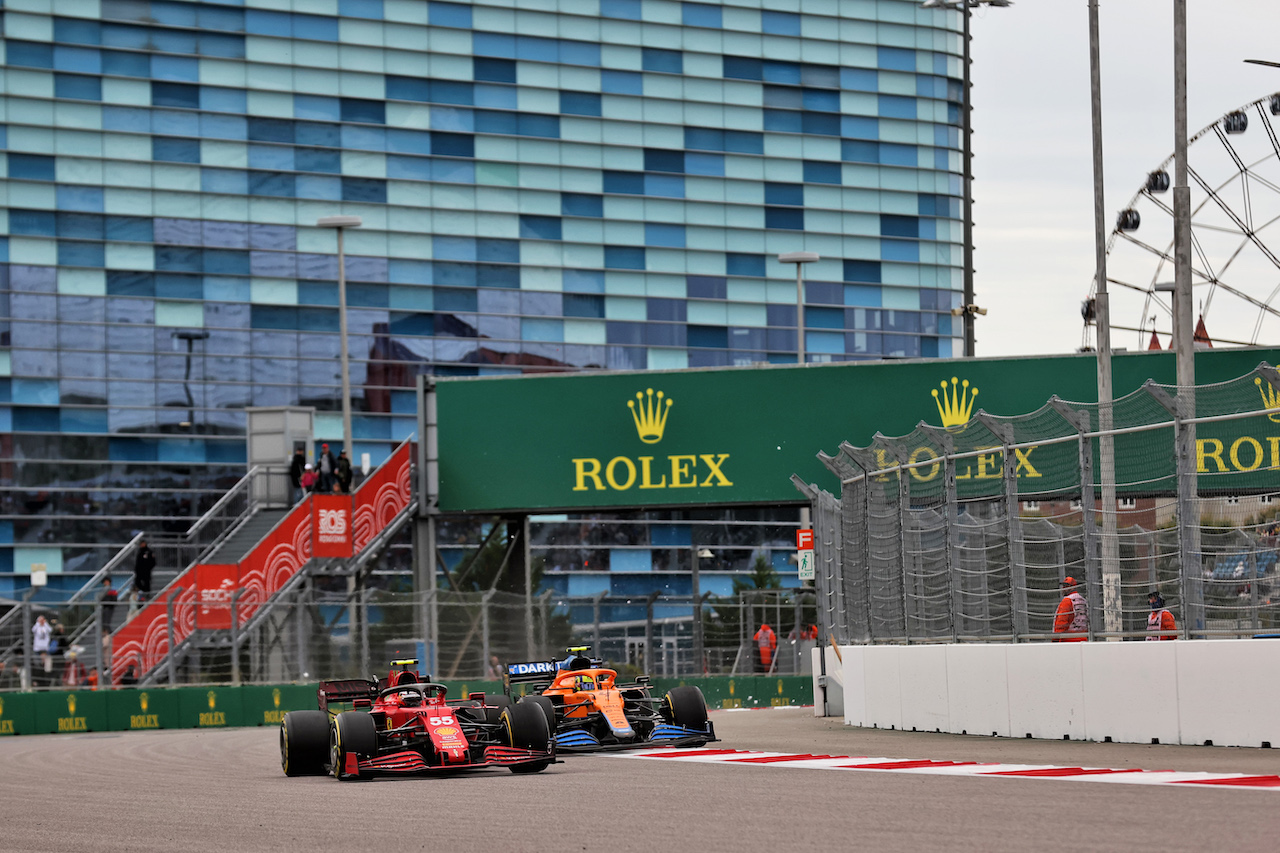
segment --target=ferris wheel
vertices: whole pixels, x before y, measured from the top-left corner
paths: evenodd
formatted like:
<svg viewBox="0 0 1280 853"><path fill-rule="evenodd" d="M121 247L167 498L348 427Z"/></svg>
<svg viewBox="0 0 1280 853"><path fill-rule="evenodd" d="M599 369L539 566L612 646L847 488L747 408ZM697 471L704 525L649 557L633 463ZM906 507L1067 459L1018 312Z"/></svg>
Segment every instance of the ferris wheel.
<svg viewBox="0 0 1280 853"><path fill-rule="evenodd" d="M1280 95L1275 93L1230 112L1188 139L1188 181L1191 199L1191 270L1197 343L1220 346L1280 344ZM1118 216L1107 245L1107 275L1113 342L1119 349L1134 341L1139 349L1170 348L1172 333L1172 287L1174 279L1174 236L1171 179L1174 163L1172 155L1148 175L1144 184ZM1083 349L1091 349L1095 281L1082 311L1085 321Z"/></svg>

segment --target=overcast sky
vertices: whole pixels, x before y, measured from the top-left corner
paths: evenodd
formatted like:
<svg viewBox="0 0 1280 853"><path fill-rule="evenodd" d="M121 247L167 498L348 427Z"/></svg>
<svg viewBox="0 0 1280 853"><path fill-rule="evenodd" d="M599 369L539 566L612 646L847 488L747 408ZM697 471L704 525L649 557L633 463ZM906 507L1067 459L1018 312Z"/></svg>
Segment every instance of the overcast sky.
<svg viewBox="0 0 1280 853"><path fill-rule="evenodd" d="M973 10L975 285L977 304L990 310L976 325L976 354L983 356L1074 352L1081 343L1080 302L1086 297L1094 268L1087 0L1015 0L1014 7ZM1117 213L1142 185L1147 174L1173 153L1173 0L1100 0L1106 205L1108 232ZM1188 0L1189 131L1193 134L1242 105L1280 90L1280 69L1243 63L1244 58L1280 61L1280 3L1275 0ZM1134 348L1130 335L1123 335L1113 345ZM1116 317L1116 324L1138 318Z"/></svg>

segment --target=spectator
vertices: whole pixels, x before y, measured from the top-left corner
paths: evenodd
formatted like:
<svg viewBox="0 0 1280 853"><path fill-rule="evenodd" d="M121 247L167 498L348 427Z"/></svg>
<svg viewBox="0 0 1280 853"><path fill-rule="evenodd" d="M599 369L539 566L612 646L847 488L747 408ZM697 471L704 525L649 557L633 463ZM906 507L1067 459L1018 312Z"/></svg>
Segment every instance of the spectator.
<svg viewBox="0 0 1280 853"><path fill-rule="evenodd" d="M103 590L99 599L102 606L102 630L104 634L111 634L116 607L118 603L118 592L113 588L111 578L107 575L102 582Z"/></svg>
<svg viewBox="0 0 1280 853"><path fill-rule="evenodd" d="M99 679L98 669L95 667L91 667L86 680L86 684L90 690L97 690Z"/></svg>
<svg viewBox="0 0 1280 853"><path fill-rule="evenodd" d="M314 491L319 478L311 463L306 463L303 474L300 480L301 485L305 494Z"/></svg>
<svg viewBox="0 0 1280 853"><path fill-rule="evenodd" d="M349 493L353 478L353 470L349 459L345 450L340 452L337 460L335 476L337 485L339 486L342 493Z"/></svg>
<svg viewBox="0 0 1280 853"><path fill-rule="evenodd" d="M52 659L50 649L53 639L53 627L42 613L37 619L32 628L33 642L32 648L34 653L40 656L41 669L46 675L52 672Z"/></svg>
<svg viewBox="0 0 1280 853"><path fill-rule="evenodd" d="M774 653L777 646L777 636L771 627L767 623L763 623L753 637L757 647L758 672L771 672Z"/></svg>
<svg viewBox="0 0 1280 853"><path fill-rule="evenodd" d="M487 669L486 676L487 679L500 681L504 680L506 673L497 655L491 655Z"/></svg>
<svg viewBox="0 0 1280 853"><path fill-rule="evenodd" d="M55 655L64 649L66 634L65 627L55 615L50 621L50 626L52 633L49 645L49 651L50 655Z"/></svg>
<svg viewBox="0 0 1280 853"><path fill-rule="evenodd" d="M134 574L134 588L137 592L141 602L150 597L152 572L156 564L156 558L145 539L140 541L139 548L135 561Z"/></svg>
<svg viewBox="0 0 1280 853"><path fill-rule="evenodd" d="M306 495L301 481L306 467L303 449L299 448L295 452L291 460L289 474L291 484L293 491L293 502L297 503Z"/></svg>
<svg viewBox="0 0 1280 853"><path fill-rule="evenodd" d="M1086 633L1089 629L1089 608L1084 596L1080 594L1076 580L1069 576L1062 581L1061 586L1064 591L1064 596L1059 605L1055 617L1053 629L1054 633ZM1086 636L1058 638L1057 642L1076 642L1088 640Z"/></svg>
<svg viewBox="0 0 1280 853"><path fill-rule="evenodd" d="M322 443L321 452L318 458L317 465L319 479L318 490L319 494L330 494L333 490L334 476L336 468L336 461L327 443Z"/></svg>
<svg viewBox="0 0 1280 853"><path fill-rule="evenodd" d="M83 664L79 662L76 651L67 651L67 662L62 675L62 684L66 687L75 688L85 684L89 675Z"/></svg>
<svg viewBox="0 0 1280 853"><path fill-rule="evenodd" d="M122 676L120 682L122 686L131 686L136 685L138 680L137 665L132 662Z"/></svg>
<svg viewBox="0 0 1280 853"><path fill-rule="evenodd" d="M1156 589L1148 593L1148 601L1152 612L1148 615L1147 626L1148 635L1146 639L1152 641L1176 639L1176 624L1173 616L1165 607L1165 603L1160 593Z"/></svg>

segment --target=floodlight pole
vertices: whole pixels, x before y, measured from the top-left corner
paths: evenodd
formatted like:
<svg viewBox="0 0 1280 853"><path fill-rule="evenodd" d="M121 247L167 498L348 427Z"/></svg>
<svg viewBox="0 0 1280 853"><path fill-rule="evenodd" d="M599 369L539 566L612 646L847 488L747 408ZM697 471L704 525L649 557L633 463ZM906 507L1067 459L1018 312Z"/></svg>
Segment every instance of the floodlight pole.
<svg viewBox="0 0 1280 853"><path fill-rule="evenodd" d="M797 316L797 339L798 363L804 364L806 360L805 343L803 276L803 264L821 260L818 253L804 251L779 254L778 259L780 263L792 263L796 264Z"/></svg>

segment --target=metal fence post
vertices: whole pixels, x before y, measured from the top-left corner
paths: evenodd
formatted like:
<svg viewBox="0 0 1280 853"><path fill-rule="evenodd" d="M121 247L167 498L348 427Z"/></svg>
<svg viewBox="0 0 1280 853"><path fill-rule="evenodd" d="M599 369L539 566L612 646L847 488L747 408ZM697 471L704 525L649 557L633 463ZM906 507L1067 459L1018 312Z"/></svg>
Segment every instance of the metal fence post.
<svg viewBox="0 0 1280 853"><path fill-rule="evenodd" d="M237 588L232 594L230 606L231 623L230 628L231 677L233 685L239 685L241 681L239 654L240 634L238 601L245 589Z"/></svg>
<svg viewBox="0 0 1280 853"><path fill-rule="evenodd" d="M491 655L490 612L491 601L495 593L494 589L487 589L481 597L481 674L488 665Z"/></svg>
<svg viewBox="0 0 1280 853"><path fill-rule="evenodd" d="M31 600L36 590L36 587L30 587L23 599L22 605L23 611L23 650L22 689L29 690L34 686L34 681L32 669L33 663L33 643L31 609Z"/></svg>
<svg viewBox="0 0 1280 853"><path fill-rule="evenodd" d="M1010 569L1012 626L1015 642L1020 641L1028 631L1027 589L1025 547L1021 531L1018 489L1016 475L1016 457L1014 447L1014 431L1012 425L1001 423L983 411L979 411L974 417L996 436L1002 443L1002 471Z"/></svg>
<svg viewBox="0 0 1280 853"><path fill-rule="evenodd" d="M174 614L177 597L183 592L183 587L177 587L169 594L166 604L167 655L168 671L168 678L170 686L176 686L176 652L174 640Z"/></svg>
<svg viewBox="0 0 1280 853"><path fill-rule="evenodd" d="M1089 629L1091 637L1097 630L1100 604L1105 604L1109 598L1104 594L1099 556L1104 545L1097 533L1092 444L1088 435L1092 428L1092 423L1088 410L1074 410L1054 395L1048 403L1079 433L1078 465L1079 471L1083 553L1085 561L1087 598L1089 605ZM1121 613L1103 613L1103 627L1108 633L1122 629ZM1116 605L1120 604L1118 575L1115 581L1117 592L1115 597Z"/></svg>
<svg viewBox="0 0 1280 853"><path fill-rule="evenodd" d="M956 570L958 566L958 544L956 540L958 513L958 499L954 451L954 441L951 435L945 431L928 426L922 422L917 428L934 440L942 451L944 502L944 524L945 550L948 569L949 591L949 602L952 642L958 642L962 612L962 594L960 584L960 573Z"/></svg>

